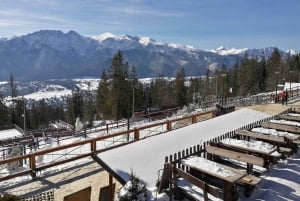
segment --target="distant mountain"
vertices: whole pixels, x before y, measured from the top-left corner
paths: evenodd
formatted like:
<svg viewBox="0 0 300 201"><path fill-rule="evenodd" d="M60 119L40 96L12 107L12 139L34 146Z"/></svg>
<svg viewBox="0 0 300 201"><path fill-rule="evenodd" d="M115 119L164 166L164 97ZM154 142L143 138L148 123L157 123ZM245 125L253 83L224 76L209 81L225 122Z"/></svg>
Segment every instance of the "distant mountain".
<svg viewBox="0 0 300 201"><path fill-rule="evenodd" d="M7 80L11 72L17 80L39 80L63 78L99 77L103 69L107 69L111 64L111 60L118 50L121 50L129 65L134 65L137 69L139 77L155 77L159 75L170 76L174 76L177 70L183 67L187 76L200 75L205 74L207 68L215 69L224 64L230 67L247 53L248 56L260 56L264 54L268 58L275 48L249 49L227 49L223 47L213 50L201 50L188 46L158 42L150 38L125 35L117 36L110 33L90 37L82 36L73 31L66 33L59 31L47 30L43 30L29 34L9 39L0 39L0 80ZM280 51L284 57L287 53Z"/></svg>

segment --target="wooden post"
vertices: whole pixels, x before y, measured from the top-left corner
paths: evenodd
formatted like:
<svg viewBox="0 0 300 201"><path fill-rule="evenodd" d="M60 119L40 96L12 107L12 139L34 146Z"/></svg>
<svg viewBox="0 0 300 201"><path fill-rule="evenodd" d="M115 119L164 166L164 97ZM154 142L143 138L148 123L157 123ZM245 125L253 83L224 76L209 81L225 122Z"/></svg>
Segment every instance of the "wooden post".
<svg viewBox="0 0 300 201"><path fill-rule="evenodd" d="M113 191L113 176L112 178L111 174L109 174L109 201L113 201L113 196L114 198Z"/></svg>
<svg viewBox="0 0 300 201"><path fill-rule="evenodd" d="M32 172L31 171L31 176L34 177L36 177L36 171L35 173L36 165L35 154L31 154L30 157L30 168Z"/></svg>
<svg viewBox="0 0 300 201"><path fill-rule="evenodd" d="M224 180L223 185L223 200L225 201L229 201L234 200L233 197L233 191L234 193L233 189L234 187L232 183L228 182L225 182Z"/></svg>
<svg viewBox="0 0 300 201"><path fill-rule="evenodd" d="M167 130L170 131L172 130L172 124L169 120L166 122L167 126Z"/></svg>
<svg viewBox="0 0 300 201"><path fill-rule="evenodd" d="M135 128L134 129L134 140L139 140L140 139L139 136L139 129Z"/></svg>
<svg viewBox="0 0 300 201"><path fill-rule="evenodd" d="M193 115L192 118L192 124L197 123L197 120L196 115Z"/></svg>
<svg viewBox="0 0 300 201"><path fill-rule="evenodd" d="M92 140L94 141L91 141L91 150L92 152L96 152L97 151L96 144L96 140Z"/></svg>

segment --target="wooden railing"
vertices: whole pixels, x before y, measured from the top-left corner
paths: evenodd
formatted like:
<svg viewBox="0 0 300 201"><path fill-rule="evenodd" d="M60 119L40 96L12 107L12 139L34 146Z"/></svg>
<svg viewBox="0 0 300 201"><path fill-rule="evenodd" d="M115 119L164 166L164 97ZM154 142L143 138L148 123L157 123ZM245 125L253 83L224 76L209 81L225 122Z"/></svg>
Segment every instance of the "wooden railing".
<svg viewBox="0 0 300 201"><path fill-rule="evenodd" d="M26 170L14 172L8 175L0 177L0 181L6 180L20 176L30 174L35 177L37 172L52 167L77 160L89 156L93 153L98 153L124 145L146 137L141 133L148 129L157 127L161 127L160 131L154 134L161 133L170 131L173 129L172 125L177 122L184 121L186 125L194 123L203 120L202 116L209 116L213 117L215 110L205 112L199 113L176 119L169 120L140 127L135 128L128 130L116 133L98 137L92 138L66 145L61 145L54 148L50 148L45 150L40 150L32 153L11 158L5 158L4 160L0 160L0 166L6 165L10 163L16 163L28 162L29 166ZM37 159L41 156L55 154L55 152L71 148L75 149L84 146L85 146L85 152L75 155L66 155L67 158L61 159L57 161L52 161L46 164L38 164ZM105 148L97 143L103 141L108 140L112 140L117 137L124 139L116 143L111 146ZM207 120L207 117L203 118Z"/></svg>

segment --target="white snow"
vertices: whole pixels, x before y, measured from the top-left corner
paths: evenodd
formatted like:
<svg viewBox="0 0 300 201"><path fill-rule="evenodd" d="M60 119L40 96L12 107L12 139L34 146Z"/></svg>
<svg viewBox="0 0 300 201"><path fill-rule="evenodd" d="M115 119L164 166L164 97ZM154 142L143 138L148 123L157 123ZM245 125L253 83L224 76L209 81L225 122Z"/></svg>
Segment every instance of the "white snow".
<svg viewBox="0 0 300 201"><path fill-rule="evenodd" d="M151 41L152 40L148 37L141 37L139 41L142 45L147 46Z"/></svg>
<svg viewBox="0 0 300 201"><path fill-rule="evenodd" d="M223 177L231 177L235 175L236 175L236 173L222 167L217 163L213 161L209 160L205 158L199 157L189 157L189 158L182 160L183 164L194 167L207 170L215 174L216 175Z"/></svg>
<svg viewBox="0 0 300 201"><path fill-rule="evenodd" d="M59 98L63 96L67 96L72 94L72 91L67 89L63 90L47 91L41 91L29 94L24 96L25 99L30 99L37 100L53 98L54 97Z"/></svg>
<svg viewBox="0 0 300 201"><path fill-rule="evenodd" d="M282 120L270 120L271 123L281 124L295 126L300 127L300 123L298 122L286 120L280 119Z"/></svg>
<svg viewBox="0 0 300 201"><path fill-rule="evenodd" d="M276 147L269 143L263 142L264 141L250 140L251 141L244 140L240 140L231 138L227 138L221 141L224 145L225 144L229 145L243 148L248 149L254 150L268 154L271 152L273 152Z"/></svg>
<svg viewBox="0 0 300 201"><path fill-rule="evenodd" d="M256 132L264 134L276 136L281 137L293 138L297 138L300 137L299 135L283 131L278 131L275 129L270 129L261 127L257 127L252 129L253 132Z"/></svg>
<svg viewBox="0 0 300 201"><path fill-rule="evenodd" d="M98 156L108 164L119 174L124 178L128 179L132 169L140 179L144 179L148 184L147 188L152 192L152 196L151 200L164 201L170 200L166 194L158 194L155 190L155 183L158 177L158 170L163 168L164 157L197 144L241 127L245 125L259 120L270 116L269 115L251 110L247 109L243 109L232 113L176 130L152 137L147 138L131 144L98 154ZM273 166L268 173L262 175L263 181L256 187L254 192L250 198L246 198L241 195L239 201L258 200L264 201L283 200L300 200L300 175L299 171L300 163L300 151L293 157L283 161L279 161L277 165ZM45 164L50 162L60 160L63 156L65 160L68 155L73 155L85 153L90 150L89 144L45 155L37 158L37 164ZM0 186L7 186L20 183L20 181L30 181L31 177L28 175L1 182ZM77 137L78 138L71 138L60 141L60 145L68 144L86 139ZM56 140L52 138L52 143L44 145L41 141L41 149L45 149L58 146ZM64 170L64 165L60 165L46 170L43 174L47 174L47 172L55 172ZM13 137L15 132L10 130L0 131L0 136L4 136ZM73 162L72 166L69 163L67 167L79 165L84 160L91 160L88 158ZM10 173L3 168L0 173L3 176ZM98 141L97 146L101 146L105 147L105 141L101 145ZM259 130L263 132L274 133L269 130ZM210 197L211 200L218 200L217 198ZM195 193L201 189L193 189ZM95 137L100 135L100 133L95 133ZM222 172L221 169L216 168L217 171ZM209 165L206 163L201 163L201 165ZM223 174L230 174L227 171ZM283 133L276 131L280 135ZM256 142L256 146L260 145ZM23 168L28 170L28 167Z"/></svg>
<svg viewBox="0 0 300 201"><path fill-rule="evenodd" d="M204 142L221 135L239 128L243 126L265 118L270 117L270 115L252 110L248 109L243 109L231 113L185 127L163 134L144 139L134 143L98 154L99 157L105 162L117 173L124 179L128 181L131 169L135 172L137 177L142 178L147 183L147 187L154 187L158 177L157 172L164 167L163 166L165 157L169 155Z"/></svg>
<svg viewBox="0 0 300 201"><path fill-rule="evenodd" d="M296 113L289 113L286 115L291 116L300 117L300 114Z"/></svg>
<svg viewBox="0 0 300 201"><path fill-rule="evenodd" d="M23 136L22 133L21 134L18 130L14 129L10 129L6 130L0 130L0 140L6 139L8 138L12 138L19 137Z"/></svg>
<svg viewBox="0 0 300 201"><path fill-rule="evenodd" d="M222 46L214 50L208 50L208 51L222 55L233 55L240 54L248 50L247 48L239 49L234 48L228 49L226 47Z"/></svg>

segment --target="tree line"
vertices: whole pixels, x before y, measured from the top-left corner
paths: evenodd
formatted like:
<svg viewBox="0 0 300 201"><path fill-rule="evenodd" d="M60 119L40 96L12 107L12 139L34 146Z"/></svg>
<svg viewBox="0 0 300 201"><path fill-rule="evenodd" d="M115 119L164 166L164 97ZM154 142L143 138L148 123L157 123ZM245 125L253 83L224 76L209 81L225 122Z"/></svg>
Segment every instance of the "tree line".
<svg viewBox="0 0 300 201"><path fill-rule="evenodd" d="M27 129L37 129L47 127L49 121L60 119L74 125L77 117L83 122L88 122L85 126L92 126L93 119L103 119L118 120L132 116L133 111L145 111L157 108L163 109L173 107L178 107L186 105L195 101L195 93L202 97L213 96L219 98L231 96L245 96L270 91L275 91L277 84L281 84L285 82L299 82L300 76L300 67L299 54L295 55L290 55L284 59L276 48L267 60L263 54L261 57L250 57L246 54L239 62L238 59L233 66L227 66L223 65L215 70L209 68L204 76L187 78L183 68L179 69L172 80L167 79L161 75L154 79L149 83L145 85L138 78L137 70L135 66L131 66L125 60L121 51L117 52L112 59L110 67L102 71L99 84L97 91L93 91L89 88L86 92L77 88L73 90L72 95L67 98L66 104L52 105L47 103L43 100L36 102L28 107L25 99L19 98L16 84L12 75L10 76L11 104L8 106L4 104L3 97L0 96L0 126L11 124L15 124L23 128L24 126L24 113L26 121L25 125Z"/></svg>

